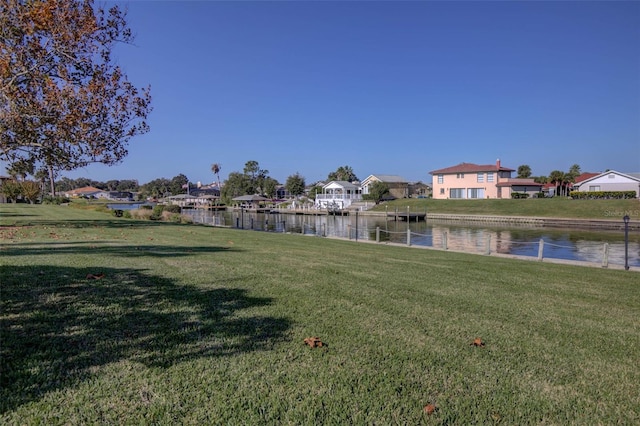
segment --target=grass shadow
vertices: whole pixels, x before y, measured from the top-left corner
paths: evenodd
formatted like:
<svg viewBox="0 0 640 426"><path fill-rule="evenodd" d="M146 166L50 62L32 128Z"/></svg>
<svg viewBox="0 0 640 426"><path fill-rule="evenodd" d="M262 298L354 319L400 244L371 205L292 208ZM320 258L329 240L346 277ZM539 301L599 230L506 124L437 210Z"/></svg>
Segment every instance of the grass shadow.
<svg viewBox="0 0 640 426"><path fill-rule="evenodd" d="M97 252L105 255L121 257L180 257L203 253L210 253L236 251L241 251L237 249L220 246L191 246L147 245L142 244L129 246L121 245L110 245L114 242L97 240L89 243L83 243L71 242L67 243L59 242L48 242L35 244L27 243L14 243L0 247L0 254L3 256L28 256L47 255L54 251L57 255L62 254L75 254L91 252Z"/></svg>
<svg viewBox="0 0 640 426"><path fill-rule="evenodd" d="M96 272L82 268L39 266L28 267L0 266L1 289L0 308L0 414L39 399L49 392L72 386L97 374L100 366L126 359L152 367L166 367L178 363L203 357L218 357L253 351L268 350L285 339L291 322L286 318L259 315L255 312L271 303L271 299L251 296L242 288L201 288L179 285L165 278L148 274L143 270L110 268L102 270L104 277L100 279L89 279L88 274Z"/></svg>

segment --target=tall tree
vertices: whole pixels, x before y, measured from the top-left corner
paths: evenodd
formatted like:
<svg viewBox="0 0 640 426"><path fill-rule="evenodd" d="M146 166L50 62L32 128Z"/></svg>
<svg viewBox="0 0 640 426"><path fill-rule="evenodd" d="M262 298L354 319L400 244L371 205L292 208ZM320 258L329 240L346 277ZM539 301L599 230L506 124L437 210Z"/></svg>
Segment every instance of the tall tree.
<svg viewBox="0 0 640 426"><path fill-rule="evenodd" d="M172 195L176 195L181 194L187 192L188 187L189 183L189 180L186 175L180 174L172 178L169 186L169 190Z"/></svg>
<svg viewBox="0 0 640 426"><path fill-rule="evenodd" d="M211 170L216 177L217 178L218 190L220 190L220 179L219 174L221 170L221 164L217 163L213 163L211 166Z"/></svg>
<svg viewBox="0 0 640 426"><path fill-rule="evenodd" d="M266 176L262 182L261 181L262 189L262 194L267 197L271 198L275 198L275 197L277 190L278 185L278 181L270 177Z"/></svg>
<svg viewBox="0 0 640 426"><path fill-rule="evenodd" d="M532 173L531 169L529 165L520 165L517 170L517 178L528 178L530 177Z"/></svg>
<svg viewBox="0 0 640 426"><path fill-rule="evenodd" d="M232 198L243 195L247 195L252 190L249 176L238 172L230 172L221 191L221 196L224 200L225 203L229 203Z"/></svg>
<svg viewBox="0 0 640 426"><path fill-rule="evenodd" d="M577 164L573 164L570 168L567 174L568 178L571 182L575 182L575 178L579 176L581 173L581 167Z"/></svg>
<svg viewBox="0 0 640 426"><path fill-rule="evenodd" d="M353 182L358 180L358 179L353 170L350 166L341 166L335 171L328 174L328 180L333 181L344 181Z"/></svg>
<svg viewBox="0 0 640 426"><path fill-rule="evenodd" d="M120 162L127 154L127 146L131 137L145 133L149 130L146 119L151 110L150 89L136 89L123 71L112 59L112 50L117 42L130 43L134 39L126 21L126 14L115 5L108 9L94 8L93 0L4 0L0 5L0 145L0 160L12 163L21 159L48 168L53 193L53 180L57 171L75 169L95 162L110 165Z"/></svg>
<svg viewBox="0 0 640 426"><path fill-rule="evenodd" d="M264 169L260 169L259 163L254 160L249 160L245 165L244 169L244 173L249 179L250 185L249 192L254 193L265 193L266 185L265 187L266 180L268 176L269 171Z"/></svg>
<svg viewBox="0 0 640 426"><path fill-rule="evenodd" d="M285 183L285 187L291 196L296 196L304 194L305 186L305 181L304 177L300 175L297 171L295 174L288 177Z"/></svg>
<svg viewBox="0 0 640 426"><path fill-rule="evenodd" d="M560 195L560 189L564 180L564 174L562 171L558 170L554 170L550 173L549 178L549 182L554 184L555 186L555 194L553 195Z"/></svg>

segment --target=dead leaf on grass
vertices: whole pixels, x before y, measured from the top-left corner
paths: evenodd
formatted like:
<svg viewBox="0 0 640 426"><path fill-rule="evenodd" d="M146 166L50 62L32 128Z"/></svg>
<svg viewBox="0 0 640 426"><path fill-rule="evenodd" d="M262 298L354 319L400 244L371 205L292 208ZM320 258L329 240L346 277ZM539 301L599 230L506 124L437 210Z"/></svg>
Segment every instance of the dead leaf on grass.
<svg viewBox="0 0 640 426"><path fill-rule="evenodd" d="M436 406L433 404L428 404L424 406L423 411L428 415L429 415L433 414L436 410Z"/></svg>
<svg viewBox="0 0 640 426"><path fill-rule="evenodd" d="M324 345L322 341L317 337L309 337L304 339L304 344L308 345L312 348L321 347Z"/></svg>
<svg viewBox="0 0 640 426"><path fill-rule="evenodd" d="M477 347L483 347L485 346L485 342L480 338L475 338L471 345Z"/></svg>

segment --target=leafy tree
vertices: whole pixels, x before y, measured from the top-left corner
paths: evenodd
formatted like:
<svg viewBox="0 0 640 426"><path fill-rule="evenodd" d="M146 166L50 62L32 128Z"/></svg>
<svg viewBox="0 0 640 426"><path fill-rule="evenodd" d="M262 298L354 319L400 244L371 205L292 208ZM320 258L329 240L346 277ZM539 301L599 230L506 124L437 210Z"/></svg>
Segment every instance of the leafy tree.
<svg viewBox="0 0 640 426"><path fill-rule="evenodd" d="M294 196L298 196L304 194L305 188L305 180L303 176L302 177L297 171L295 174L288 177L285 184L285 187L290 194Z"/></svg>
<svg viewBox="0 0 640 426"><path fill-rule="evenodd" d="M34 204L39 198L41 193L41 189L40 184L34 181L25 181L20 184L21 189L21 193L24 198L29 201L30 204Z"/></svg>
<svg viewBox="0 0 640 426"><path fill-rule="evenodd" d="M322 187L318 185L316 185L309 189L307 196L311 199L315 200L316 196L318 193L322 193Z"/></svg>
<svg viewBox="0 0 640 426"><path fill-rule="evenodd" d="M72 170L91 163L116 164L127 155L127 146L131 137L148 132L147 117L151 110L150 88L140 90L130 83L125 73L112 59L112 50L118 42L129 43L133 41L132 33L126 22L126 14L116 5L106 10L101 7L95 8L92 0L4 0L0 6L0 160L12 163L22 160L48 168L52 192L55 192L54 179L58 170Z"/></svg>
<svg viewBox="0 0 640 426"><path fill-rule="evenodd" d="M329 173L327 180L331 181L346 181L351 182L358 181L357 177L350 166L340 166L336 171Z"/></svg>
<svg viewBox="0 0 640 426"><path fill-rule="evenodd" d="M244 169L244 173L249 179L250 184L249 193L266 193L265 186L269 171L264 169L260 169L259 163L254 160L249 160L245 165Z"/></svg>
<svg viewBox="0 0 640 426"><path fill-rule="evenodd" d="M239 196L249 194L252 187L251 186L250 178L247 174L243 174L238 172L231 172L228 177L221 191L221 196L225 203L229 204L232 199Z"/></svg>
<svg viewBox="0 0 640 426"><path fill-rule="evenodd" d="M14 162L7 168L7 172L9 176L16 180L20 177L24 181L28 175L34 174L34 162L30 160L20 158Z"/></svg>
<svg viewBox="0 0 640 426"><path fill-rule="evenodd" d="M382 200L385 195L389 194L389 186L386 182L377 181L372 183L369 187L369 198L377 204L379 204Z"/></svg>
<svg viewBox="0 0 640 426"><path fill-rule="evenodd" d="M169 190L172 195L176 195L181 194L186 192L186 187L189 183L189 179L183 174L180 174L172 178L169 186Z"/></svg>
<svg viewBox="0 0 640 426"><path fill-rule="evenodd" d="M538 183L545 184L549 182L549 178L546 176L537 176L533 178L534 182Z"/></svg>
<svg viewBox="0 0 640 426"><path fill-rule="evenodd" d="M270 198L275 198L277 190L278 185L278 181L270 177L265 177L261 184L262 184L263 190L263 195Z"/></svg>
<svg viewBox="0 0 640 426"><path fill-rule="evenodd" d="M125 180L120 180L117 187L116 188L117 191L138 191L139 189L138 181L137 180L127 179L123 179Z"/></svg>
<svg viewBox="0 0 640 426"><path fill-rule="evenodd" d="M0 185L0 190L4 196L12 202L16 204L18 197L22 194L22 189L20 183L15 180L7 180Z"/></svg>
<svg viewBox="0 0 640 426"><path fill-rule="evenodd" d="M120 183L120 181L118 180L110 180L105 183L107 190L112 191L116 191Z"/></svg>
<svg viewBox="0 0 640 426"><path fill-rule="evenodd" d="M528 178L530 177L532 173L531 169L529 165L520 165L517 170L517 178Z"/></svg>
<svg viewBox="0 0 640 426"><path fill-rule="evenodd" d="M165 178L159 178L151 181L145 184L140 187L142 195L146 197L159 198L163 197L168 194L168 189L172 182Z"/></svg>

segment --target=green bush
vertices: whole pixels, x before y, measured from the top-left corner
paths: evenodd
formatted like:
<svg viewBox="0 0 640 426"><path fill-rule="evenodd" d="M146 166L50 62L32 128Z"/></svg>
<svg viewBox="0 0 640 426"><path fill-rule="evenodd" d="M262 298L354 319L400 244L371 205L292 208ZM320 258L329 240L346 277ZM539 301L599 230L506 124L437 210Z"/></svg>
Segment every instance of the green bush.
<svg viewBox="0 0 640 426"><path fill-rule="evenodd" d="M512 192L511 194L511 198L516 199L525 199L529 197L529 194L527 193Z"/></svg>
<svg viewBox="0 0 640 426"><path fill-rule="evenodd" d="M152 210L154 206L145 204L140 206L140 209L147 210Z"/></svg>
<svg viewBox="0 0 640 426"><path fill-rule="evenodd" d="M123 217L129 219L133 218L132 217L131 211L127 210L123 211Z"/></svg>
<svg viewBox="0 0 640 426"><path fill-rule="evenodd" d="M48 204L61 205L59 204L70 202L68 201L70 200L63 196L52 196L48 195L43 198L43 204Z"/></svg>
<svg viewBox="0 0 640 426"><path fill-rule="evenodd" d="M151 220L161 220L162 218L162 214L164 210L165 206L163 205L157 205L153 207L152 213L150 217Z"/></svg>
<svg viewBox="0 0 640 426"><path fill-rule="evenodd" d="M165 206L163 211L171 213L181 213L181 207L178 205L172 205L174 204Z"/></svg>
<svg viewBox="0 0 640 426"><path fill-rule="evenodd" d="M591 191L587 192L575 191L571 191L570 194L571 198L576 199L629 199L636 198L636 191Z"/></svg>

